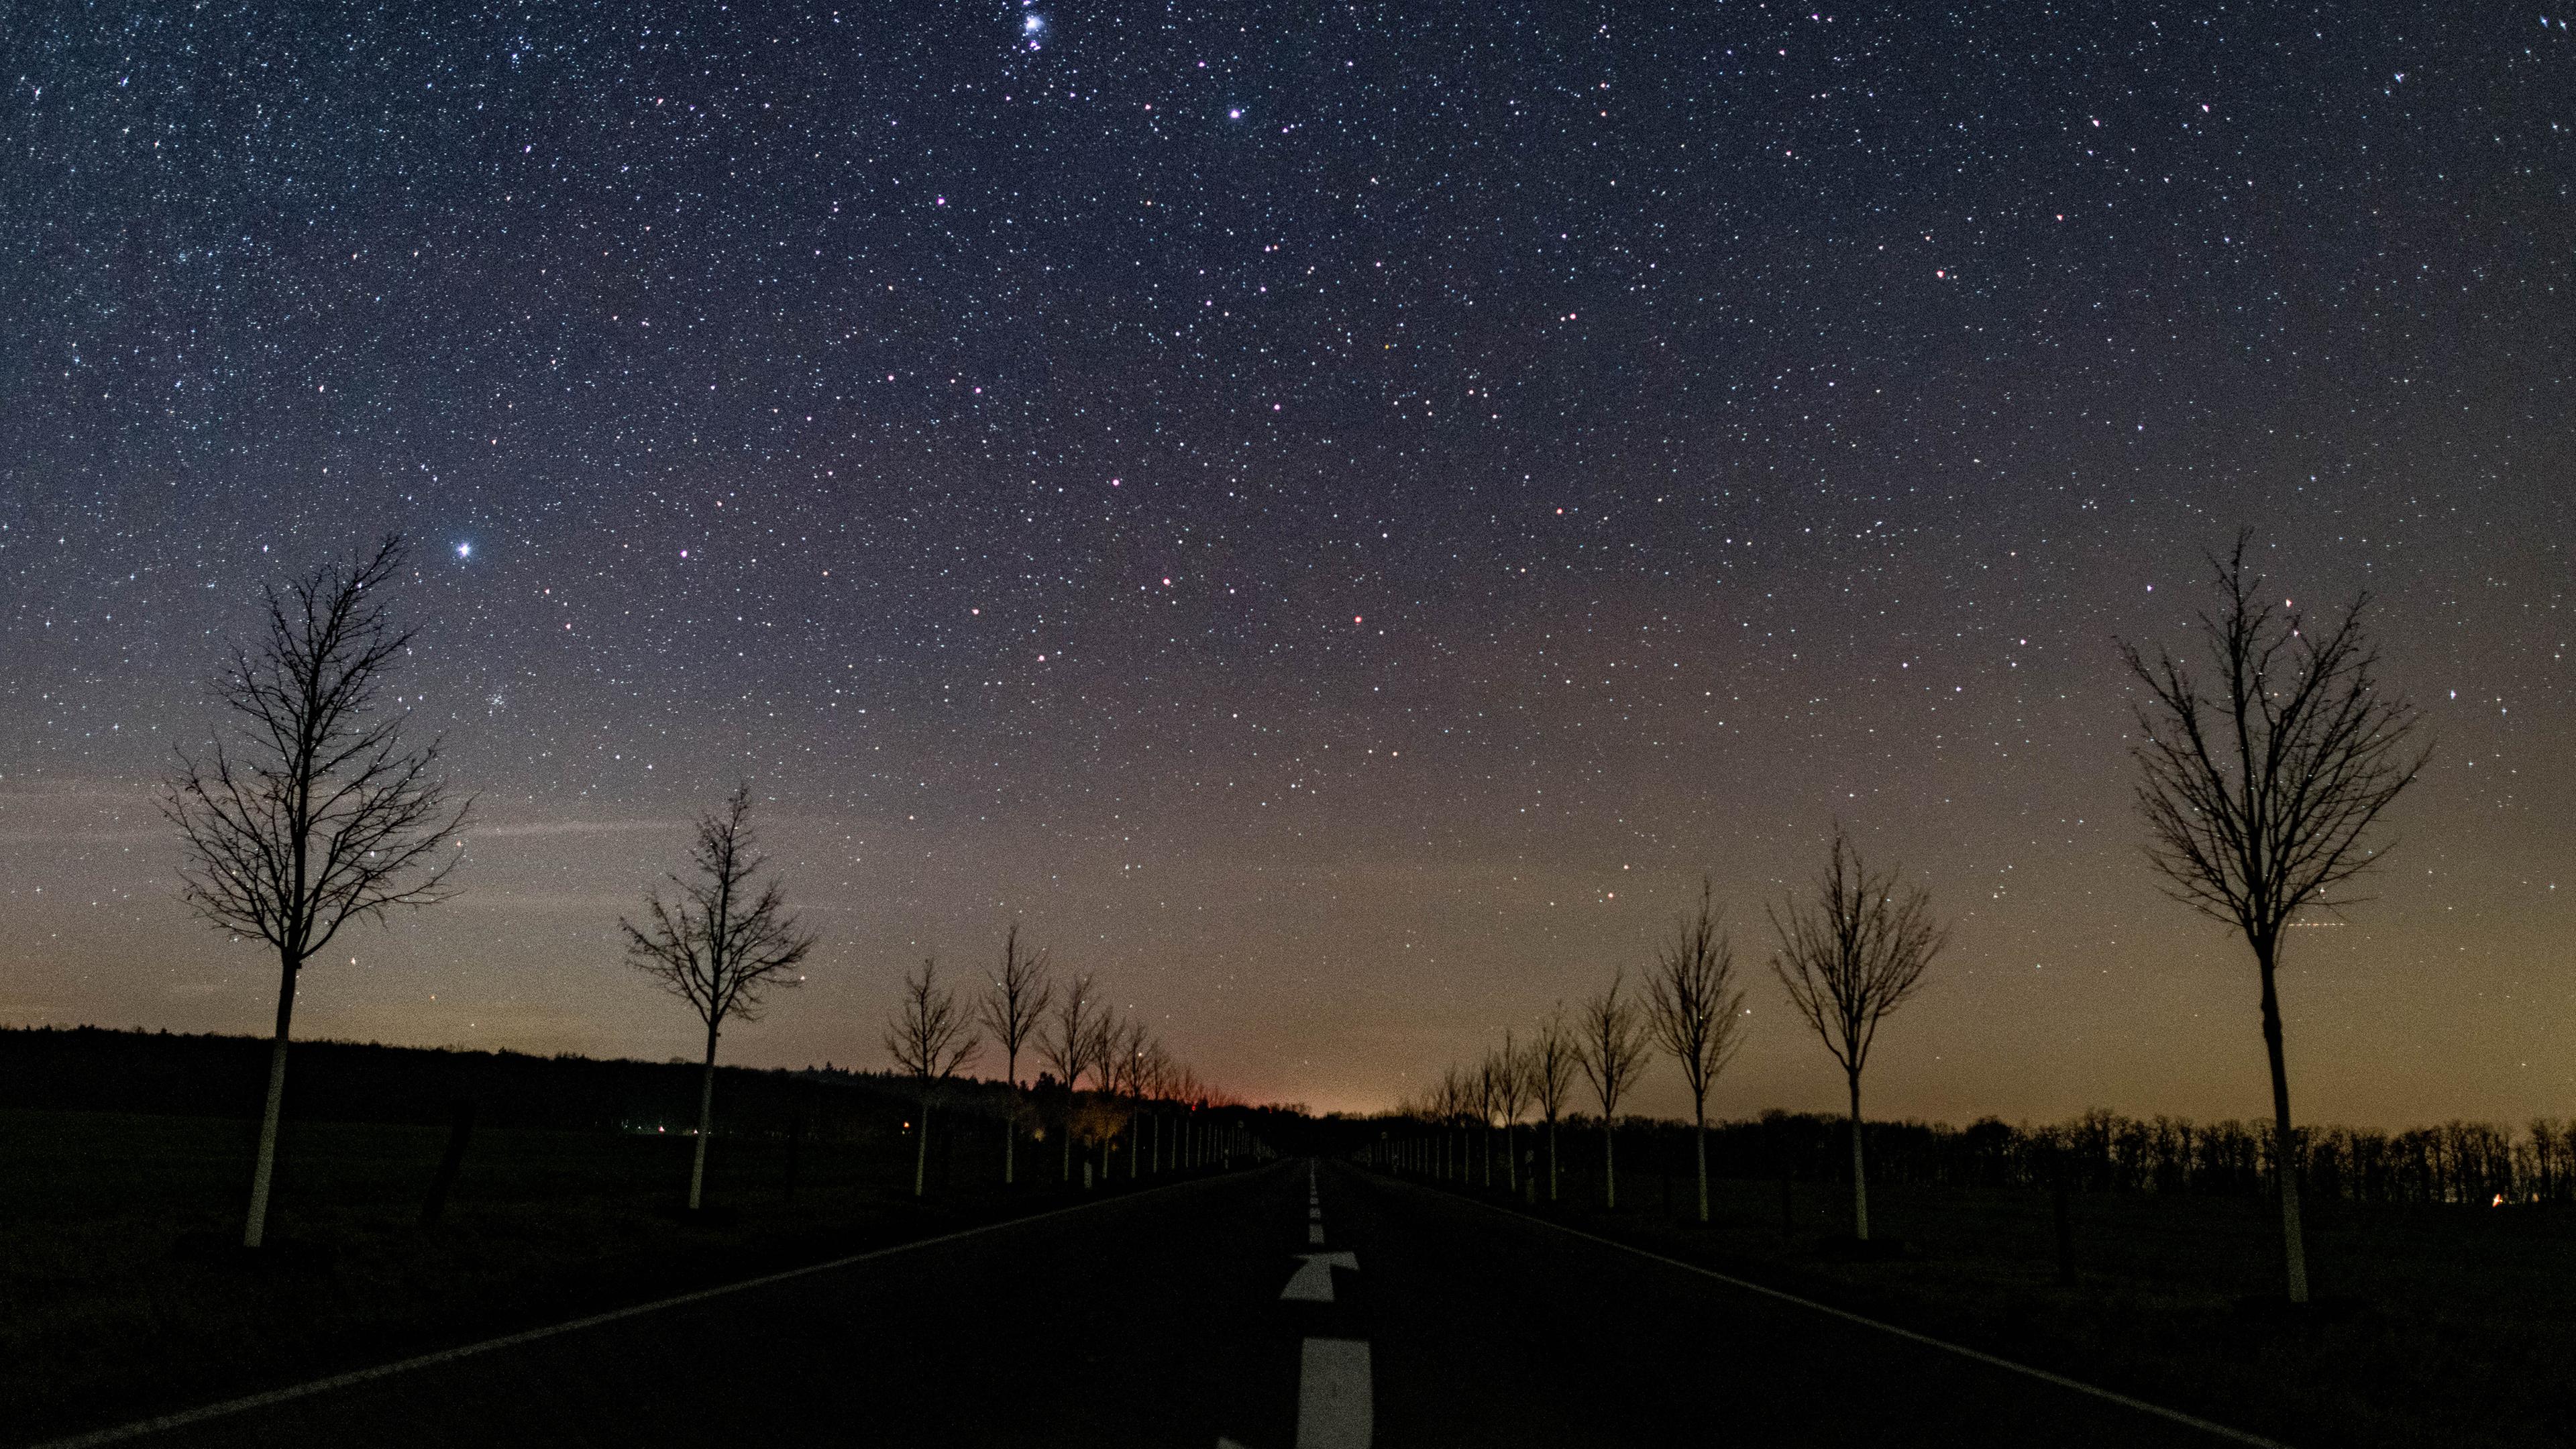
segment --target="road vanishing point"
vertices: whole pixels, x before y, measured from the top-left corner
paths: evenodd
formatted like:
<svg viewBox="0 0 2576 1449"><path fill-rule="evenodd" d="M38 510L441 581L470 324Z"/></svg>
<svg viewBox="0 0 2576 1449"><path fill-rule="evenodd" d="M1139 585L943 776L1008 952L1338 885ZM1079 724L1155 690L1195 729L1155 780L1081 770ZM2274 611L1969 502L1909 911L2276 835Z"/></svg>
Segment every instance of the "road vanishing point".
<svg viewBox="0 0 2576 1449"><path fill-rule="evenodd" d="M2200 1446L2270 1442L1431 1189L1334 1164L1298 1161L1138 1193L69 1439L47 1446L322 1446L835 1444L1233 1449L1365 1449L1369 1446L1787 1445Z"/></svg>

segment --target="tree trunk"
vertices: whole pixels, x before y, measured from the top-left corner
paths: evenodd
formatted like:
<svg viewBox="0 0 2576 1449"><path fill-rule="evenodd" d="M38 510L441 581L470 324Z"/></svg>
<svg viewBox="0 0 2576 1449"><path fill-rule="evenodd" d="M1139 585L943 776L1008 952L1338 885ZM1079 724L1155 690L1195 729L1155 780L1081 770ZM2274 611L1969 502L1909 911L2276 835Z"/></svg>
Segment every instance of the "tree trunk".
<svg viewBox="0 0 2576 1449"><path fill-rule="evenodd" d="M1512 1123L1507 1120L1504 1130L1508 1189L1516 1199L1520 1194L1520 1181L1517 1154Z"/></svg>
<svg viewBox="0 0 2576 1449"><path fill-rule="evenodd" d="M1073 1135L1071 1128L1073 1109L1069 1093L1068 1104L1061 1130L1062 1170L1063 1183L1069 1186L1072 1181L1071 1175Z"/></svg>
<svg viewBox="0 0 2576 1449"><path fill-rule="evenodd" d="M1551 1118L1548 1125L1549 1169L1549 1196L1552 1203L1558 1200L1559 1184L1559 1165L1557 1131L1557 1123Z"/></svg>
<svg viewBox="0 0 2576 1449"><path fill-rule="evenodd" d="M694 1213L700 1209L708 1139L711 1132L712 1093L718 1037L717 1027L710 1025L702 1077L701 1100L687 1209Z"/></svg>
<svg viewBox="0 0 2576 1449"><path fill-rule="evenodd" d="M2275 951L2258 942L2257 950L2261 979L2262 1024L2270 1071L2275 1123L2276 1175L2282 1212L2288 1299L2292 1304L2305 1304L2309 1299L2299 1195L2297 1157L2290 1108L2283 1044L2283 1033L2275 982Z"/></svg>
<svg viewBox="0 0 2576 1449"><path fill-rule="evenodd" d="M1005 1149L1004 1175L1003 1182L1006 1187L1013 1185L1015 1178L1016 1115L1006 1118L1004 1123Z"/></svg>
<svg viewBox="0 0 2576 1449"><path fill-rule="evenodd" d="M1710 1197L1706 1145L1706 1128L1704 1098L1695 1096L1695 1147L1697 1182L1697 1219L1702 1225L1710 1222Z"/></svg>
<svg viewBox="0 0 2576 1449"><path fill-rule="evenodd" d="M1855 1237L1864 1243L1869 1237L1865 1167L1863 1152L1859 1073L1854 1070L1847 1072L1850 1103L1850 1129Z"/></svg>
<svg viewBox="0 0 2576 1449"><path fill-rule="evenodd" d="M276 1014L272 1056L243 1243L248 1250L262 1247L282 1110L282 1096L297 975L300 963L282 963L282 981Z"/></svg>
<svg viewBox="0 0 2576 1449"><path fill-rule="evenodd" d="M1616 1206L1615 1132L1605 1114L1604 1128L1605 1138L1605 1208L1615 1210Z"/></svg>
<svg viewBox="0 0 2576 1449"><path fill-rule="evenodd" d="M916 1170L913 1185L913 1195L917 1198L925 1195L928 1128L931 1105L926 1091L922 1098L920 1118L917 1129Z"/></svg>

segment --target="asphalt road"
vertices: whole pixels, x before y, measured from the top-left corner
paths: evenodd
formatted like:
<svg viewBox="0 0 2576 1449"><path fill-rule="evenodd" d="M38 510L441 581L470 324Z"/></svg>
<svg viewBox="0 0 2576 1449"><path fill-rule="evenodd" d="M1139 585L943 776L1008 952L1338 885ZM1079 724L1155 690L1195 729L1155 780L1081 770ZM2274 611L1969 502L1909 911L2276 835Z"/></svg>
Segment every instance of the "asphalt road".
<svg viewBox="0 0 2576 1449"><path fill-rule="evenodd" d="M1338 1167L1296 1163L1169 1188L406 1371L127 1440L147 1446L837 1444L1353 1449L1366 1445L1870 1444L2207 1445L2224 1441L2151 1415L1419 1188Z"/></svg>

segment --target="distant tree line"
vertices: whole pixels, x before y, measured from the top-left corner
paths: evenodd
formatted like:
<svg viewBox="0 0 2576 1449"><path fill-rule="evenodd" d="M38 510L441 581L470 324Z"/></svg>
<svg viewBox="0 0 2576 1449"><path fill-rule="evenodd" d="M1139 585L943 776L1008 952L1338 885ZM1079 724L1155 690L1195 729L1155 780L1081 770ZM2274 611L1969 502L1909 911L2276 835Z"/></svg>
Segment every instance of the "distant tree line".
<svg viewBox="0 0 2576 1449"><path fill-rule="evenodd" d="M1952 1187L2050 1189L2062 1179L2075 1191L2276 1197L2276 1136L2267 1122L2130 1116L2099 1109L2061 1123L2030 1125L1983 1118L1962 1127L1913 1121L1869 1121L1863 1128L1869 1172L1879 1182ZM2576 1204L2576 1120L2535 1119L2520 1129L2466 1120L2395 1131L2330 1126L2301 1129L2297 1135L2299 1182L2308 1202L2375 1206ZM1753 1118L1708 1123L1706 1157L1713 1177L1849 1183L1848 1120L1840 1116L1770 1111ZM1385 1162L1412 1143L1417 1165L1430 1175L1478 1186L1479 1133L1490 1133L1498 1152L1502 1127L1480 1128L1472 1117L1399 1115L1373 1119L1360 1154ZM1632 1116L1618 1120L1621 1161L1632 1172L1687 1172L1694 1155L1690 1122ZM1602 1132L1598 1116L1569 1113L1560 1125L1588 1136ZM1451 1136L1444 1169L1440 1137Z"/></svg>

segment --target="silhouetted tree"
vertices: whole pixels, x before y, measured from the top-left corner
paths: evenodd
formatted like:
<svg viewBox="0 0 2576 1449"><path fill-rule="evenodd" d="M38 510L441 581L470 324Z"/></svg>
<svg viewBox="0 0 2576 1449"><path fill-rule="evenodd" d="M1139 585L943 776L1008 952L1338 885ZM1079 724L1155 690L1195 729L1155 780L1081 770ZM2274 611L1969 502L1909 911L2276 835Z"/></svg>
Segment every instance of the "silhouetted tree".
<svg viewBox="0 0 2576 1449"><path fill-rule="evenodd" d="M2385 811L2428 762L2431 751L2413 744L2421 719L2407 699L2381 690L2378 653L2363 624L2371 595L2361 592L2330 627L2314 632L2289 600L2276 612L2246 559L2252 535L2242 532L2226 560L2211 557L2218 611L2199 613L2207 676L2162 648L2152 662L2124 641L2121 656L2148 693L2134 712L2144 739L2133 751L2141 772L2136 798L2149 830L2148 856L2174 898L2241 932L2255 956L2260 982L2261 1023L2270 1074L2288 1295L2295 1304L2308 1299L2297 1167L2276 977L2283 931L2300 910L2350 905L2342 888L2385 854L2368 840Z"/></svg>
<svg viewBox="0 0 2576 1449"><path fill-rule="evenodd" d="M1678 920L1673 937L1659 953L1648 987L1646 1014L1655 1043L1678 1060L1693 1100L1698 1222L1709 1222L1706 1098L1715 1080L1739 1048L1743 992L1734 985L1735 965L1731 944L1715 908L1712 886L1705 878L1697 912Z"/></svg>
<svg viewBox="0 0 2576 1449"><path fill-rule="evenodd" d="M1865 1166L1862 1142L1861 1076L1879 1024L1915 993L1930 963L1947 942L1947 932L1932 919L1928 893L1918 886L1897 899L1897 872L1869 873L1838 823L1833 834L1828 866L1805 901L1789 896L1768 912L1780 944L1772 963L1792 1002L1845 1070L1848 1089L1855 1237L1869 1239Z"/></svg>
<svg viewBox="0 0 2576 1449"><path fill-rule="evenodd" d="M1507 1029L1502 1046L1492 1058L1491 1100L1503 1123L1505 1155L1509 1170L1507 1182L1510 1191L1516 1196L1520 1193L1519 1166L1514 1131L1517 1120L1527 1109L1531 1093L1527 1051L1515 1043L1512 1033Z"/></svg>
<svg viewBox="0 0 2576 1449"><path fill-rule="evenodd" d="M913 1194L924 1196L930 1120L935 1097L949 1079L975 1056L980 1046L968 1011L958 1004L954 990L936 987L934 958L925 958L920 974L905 978L905 993L886 1030L883 1041L898 1070L913 1078L920 1103Z"/></svg>
<svg viewBox="0 0 2576 1449"><path fill-rule="evenodd" d="M263 586L267 617L259 643L236 645L216 688L230 721L201 754L181 748L161 808L182 837L181 898L200 918L237 937L259 938L275 951L281 968L268 1082L242 1242L261 1247L272 1183L292 1015L300 972L351 921L445 900L444 880L455 859L437 847L465 823L470 803L450 810L437 739L413 748L402 736L403 715L378 713L393 662L407 654L413 634L395 623L379 601L407 558L401 537L389 535L371 553L319 567L282 587Z"/></svg>
<svg viewBox="0 0 2576 1449"><path fill-rule="evenodd" d="M1108 1078L1112 1096L1126 1101L1127 1141L1131 1182L1141 1175L1141 1138L1138 1130L1154 1044L1144 1023L1130 1015L1111 1037L1107 1059L1113 1063Z"/></svg>
<svg viewBox="0 0 2576 1449"><path fill-rule="evenodd" d="M1564 1009L1561 1004L1542 1022L1529 1050L1529 1078L1533 1100L1547 1127L1549 1163L1548 1181L1550 1202L1557 1200L1559 1183L1558 1123L1580 1067L1580 1050L1575 1036L1566 1024Z"/></svg>
<svg viewBox="0 0 2576 1449"><path fill-rule="evenodd" d="M1016 1057L1037 1033L1053 994L1046 952L1025 952L1020 945L1020 924L1014 920L1007 929L1000 970L992 978L981 1007L981 1024L1005 1054L1006 1078L1011 1096L1011 1118L1005 1132L1004 1185L1015 1183L1015 1149L1023 1094L1016 1073Z"/></svg>
<svg viewBox="0 0 2576 1449"><path fill-rule="evenodd" d="M1098 1023L1105 1007L1094 998L1093 976L1087 973L1074 977L1056 998L1053 1015L1037 1042L1040 1055L1054 1075L1063 1083L1066 1092L1065 1119L1061 1129L1062 1181L1069 1184L1075 1135L1073 1124L1081 1078L1085 1071L1097 1069L1095 1050Z"/></svg>
<svg viewBox="0 0 2576 1449"><path fill-rule="evenodd" d="M1443 1076L1434 1094L1441 1126L1442 1177L1446 1180L1451 1174L1452 1144L1456 1142L1457 1130L1471 1115L1474 1096L1468 1074L1454 1064L1444 1068ZM1470 1176L1469 1163L1463 1143L1457 1143L1456 1175L1461 1181Z"/></svg>
<svg viewBox="0 0 2576 1449"><path fill-rule="evenodd" d="M767 866L750 825L752 803L748 783L738 785L721 808L699 819L691 852L692 877L668 876L674 891L668 900L659 892L647 897L647 919L643 927L620 917L628 961L696 1010L706 1030L699 1116L688 1200L692 1212L701 1206L719 1035L727 1020L757 1021L767 991L801 984L803 977L794 973L816 942L787 910L778 882L756 880Z"/></svg>
<svg viewBox="0 0 2576 1449"><path fill-rule="evenodd" d="M1605 1138L1605 1207L1616 1208L1615 1128L1617 1107L1641 1071L1650 1047L1635 1003L1623 999L1624 973L1620 973L1604 992L1586 1004L1582 1017L1578 1061L1594 1089L1601 1108Z"/></svg>

